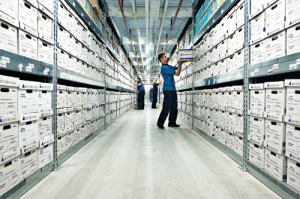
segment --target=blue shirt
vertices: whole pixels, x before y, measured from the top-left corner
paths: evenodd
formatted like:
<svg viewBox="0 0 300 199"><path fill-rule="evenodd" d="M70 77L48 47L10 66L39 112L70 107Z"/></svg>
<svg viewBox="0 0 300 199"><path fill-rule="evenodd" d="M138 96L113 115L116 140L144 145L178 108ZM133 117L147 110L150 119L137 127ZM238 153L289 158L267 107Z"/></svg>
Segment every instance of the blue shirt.
<svg viewBox="0 0 300 199"><path fill-rule="evenodd" d="M138 81L137 84L139 84L140 82L141 86L139 86L138 85L137 90L140 92L145 90L142 82L140 81Z"/></svg>
<svg viewBox="0 0 300 199"><path fill-rule="evenodd" d="M177 67L172 66L168 65L162 65L161 68L161 72L162 76L164 79L163 91L176 91L174 77L174 75L176 71Z"/></svg>

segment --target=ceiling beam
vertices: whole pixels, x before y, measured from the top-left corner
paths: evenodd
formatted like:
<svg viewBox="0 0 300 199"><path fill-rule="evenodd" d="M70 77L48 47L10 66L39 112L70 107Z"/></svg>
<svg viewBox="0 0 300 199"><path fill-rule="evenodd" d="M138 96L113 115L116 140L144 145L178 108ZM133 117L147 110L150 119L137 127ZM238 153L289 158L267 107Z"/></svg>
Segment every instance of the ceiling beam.
<svg viewBox="0 0 300 199"><path fill-rule="evenodd" d="M173 37L169 38L168 44L171 44L172 42L173 45L178 43L177 42L178 38L176 37ZM130 39L127 37L122 37L122 42L124 45L128 44L132 44L130 42ZM143 45L147 44L147 38L145 37L141 37L140 39L140 43ZM164 37L160 39L160 45L162 45L166 42L166 38ZM138 38L136 37L132 37L133 44L137 44L138 42ZM157 38L154 42L157 44L158 43L158 39Z"/></svg>
<svg viewBox="0 0 300 199"><path fill-rule="evenodd" d="M192 14L193 14L192 5L190 6L182 6L178 14L177 18L188 17L193 17ZM108 17L122 17L122 15L120 15L120 10L119 6L109 6L108 13ZM145 6L135 6L136 10L135 14L137 18L140 18L145 17ZM165 17L168 18L174 17L177 9L177 6L169 6L165 14ZM132 7L130 6L124 6L124 10L126 18L127 17L134 17L134 13L132 11ZM164 6L160 6L159 10L159 14L160 13L158 17L160 18L164 16Z"/></svg>

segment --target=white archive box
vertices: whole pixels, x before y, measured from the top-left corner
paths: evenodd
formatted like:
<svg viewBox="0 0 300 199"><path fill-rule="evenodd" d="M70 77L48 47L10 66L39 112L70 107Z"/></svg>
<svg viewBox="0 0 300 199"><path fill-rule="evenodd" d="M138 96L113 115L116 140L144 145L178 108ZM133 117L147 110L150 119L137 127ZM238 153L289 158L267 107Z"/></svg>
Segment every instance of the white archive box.
<svg viewBox="0 0 300 199"><path fill-rule="evenodd" d="M244 106L243 102L244 100L243 93L243 86L234 86L233 97L233 108L239 110L243 110L243 104Z"/></svg>
<svg viewBox="0 0 300 199"><path fill-rule="evenodd" d="M266 90L266 107L265 112L271 116L267 116L267 118L275 119L277 118L272 118L272 116L277 115L278 115L279 119L279 121L282 121L282 117L285 113L286 99L286 93L285 82L283 81L280 81L276 82L266 82L264 83L264 87ZM281 120L280 118L281 115Z"/></svg>
<svg viewBox="0 0 300 199"><path fill-rule="evenodd" d="M235 69L236 64L235 61L235 54L231 54L233 55L228 56L226 60L227 60L227 63L226 72L234 71Z"/></svg>
<svg viewBox="0 0 300 199"><path fill-rule="evenodd" d="M237 136L237 135L234 137L235 141L235 146L234 151L241 156L243 156L243 137L241 136Z"/></svg>
<svg viewBox="0 0 300 199"><path fill-rule="evenodd" d="M287 55L289 55L295 53L300 52L300 23L296 25L288 28L287 31L287 38L286 42L287 50Z"/></svg>
<svg viewBox="0 0 300 199"><path fill-rule="evenodd" d="M65 115L65 131L69 132L70 131L74 130L74 113L73 111L71 112L66 112Z"/></svg>
<svg viewBox="0 0 300 199"><path fill-rule="evenodd" d="M38 150L38 156L39 168L41 168L45 166L53 160L53 149L54 135L50 135L44 138L44 139L40 141L40 148Z"/></svg>
<svg viewBox="0 0 300 199"><path fill-rule="evenodd" d="M27 177L37 170L38 168L38 158L37 149L36 149L34 150L33 150L23 154L19 157L20 161L21 176L22 178L23 179Z"/></svg>
<svg viewBox="0 0 300 199"><path fill-rule="evenodd" d="M239 111L241 110L235 112L237 113L233 115L235 115L235 119L234 134L237 135L242 136L244 131L244 120L243 111Z"/></svg>
<svg viewBox="0 0 300 199"><path fill-rule="evenodd" d="M291 186L299 191L300 191L300 163L289 158L287 158L287 184Z"/></svg>
<svg viewBox="0 0 300 199"><path fill-rule="evenodd" d="M267 119L266 118L265 125L265 135L264 146L269 149L279 154L284 154L285 145L286 135L286 127L284 122L280 122Z"/></svg>
<svg viewBox="0 0 300 199"><path fill-rule="evenodd" d="M24 113L31 113L36 112L36 114L39 110L39 101L38 103L39 97L39 90L38 92L39 86L39 82L27 81L20 80L19 82L18 99L18 112L19 114Z"/></svg>
<svg viewBox="0 0 300 199"><path fill-rule="evenodd" d="M67 87L66 98L65 103L65 107L73 107L74 105L74 99L75 87L68 87L70 86Z"/></svg>
<svg viewBox="0 0 300 199"><path fill-rule="evenodd" d="M300 10L300 2L296 0L289 0L284 2L286 2L286 27L292 26L300 22L300 18L299 14Z"/></svg>
<svg viewBox="0 0 300 199"><path fill-rule="evenodd" d="M18 0L12 0L8 1L4 0L1 0L0 3L0 19L5 21L16 27L20 26L19 25L18 12Z"/></svg>
<svg viewBox="0 0 300 199"><path fill-rule="evenodd" d="M226 132L221 128L219 128L218 135L218 141L224 145L226 144Z"/></svg>
<svg viewBox="0 0 300 199"><path fill-rule="evenodd" d="M248 140L260 146L262 146L265 138L265 119L263 118L250 116L250 131L248 135Z"/></svg>
<svg viewBox="0 0 300 199"><path fill-rule="evenodd" d="M74 35L75 34L75 30L74 29L76 26L76 20L74 15L69 12L66 12L66 29L71 33Z"/></svg>
<svg viewBox="0 0 300 199"><path fill-rule="evenodd" d="M231 35L235 32L236 28L236 12L235 8L236 7L232 8L228 15L227 22L227 37Z"/></svg>
<svg viewBox="0 0 300 199"><path fill-rule="evenodd" d="M286 81L285 79L286 93L286 115L293 117L295 117L300 118L300 80L298 79L287 79Z"/></svg>
<svg viewBox="0 0 300 199"><path fill-rule="evenodd" d="M17 114L18 112L18 91L17 87L19 87L19 78L17 78L6 76L0 75L0 114L1 116L13 114Z"/></svg>
<svg viewBox="0 0 300 199"><path fill-rule="evenodd" d="M21 29L35 36L36 37L38 37L37 26L37 21L38 17L37 12L37 8L35 7L29 2L25 0L19 0L19 17L20 29Z"/></svg>
<svg viewBox="0 0 300 199"><path fill-rule="evenodd" d="M41 4L44 8L48 9L46 10L52 13L54 13L54 1L44 0L38 0L39 6L39 9L44 11L44 10L40 8Z"/></svg>
<svg viewBox="0 0 300 199"><path fill-rule="evenodd" d="M47 63L53 65L53 45L44 41L43 41L40 39L38 39L38 59L39 61Z"/></svg>
<svg viewBox="0 0 300 199"><path fill-rule="evenodd" d="M29 113L31 114L26 114L28 117L33 118L29 120L31 121L25 121L21 120L19 124L19 148L21 148L22 153L24 153L34 149L38 147L38 135L39 127L38 129L39 121L38 123L39 115L35 113Z"/></svg>
<svg viewBox="0 0 300 199"><path fill-rule="evenodd" d="M66 50L69 54L74 55L75 40L74 36L70 34L68 34L67 39L68 44L67 42L67 48Z"/></svg>
<svg viewBox="0 0 300 199"><path fill-rule="evenodd" d="M1 164L0 167L1 172L0 183L0 195L2 195L10 189L16 185L21 181L20 162L19 158L18 157L14 159L13 159L6 163Z"/></svg>
<svg viewBox="0 0 300 199"><path fill-rule="evenodd" d="M60 25L57 31L58 37L57 36L58 47L64 50L65 51L67 51L68 45L68 36L69 36L66 30L61 26Z"/></svg>
<svg viewBox="0 0 300 199"><path fill-rule="evenodd" d="M0 125L0 132L2 136L1 135L0 144L0 154L3 154L13 150L19 147L18 140L19 125L18 122L11 122L13 123L1 124Z"/></svg>
<svg viewBox="0 0 300 199"><path fill-rule="evenodd" d="M235 58L235 69L243 68L244 66L244 49L241 50L236 52L234 56Z"/></svg>
<svg viewBox="0 0 300 199"><path fill-rule="evenodd" d="M287 177L287 160L283 153L283 155L278 154L270 150L266 149L265 150L265 170L268 172L278 180L281 181L286 181Z"/></svg>
<svg viewBox="0 0 300 199"><path fill-rule="evenodd" d="M39 83L39 100L38 98L39 106L39 111L47 110L51 110L52 108L51 104L52 102L52 96L53 88L53 84L47 83Z"/></svg>
<svg viewBox="0 0 300 199"><path fill-rule="evenodd" d="M58 47L57 54L57 63L58 67L64 68L65 69L67 68L67 64L68 56L67 52L66 52L63 50L59 48Z"/></svg>
<svg viewBox="0 0 300 199"><path fill-rule="evenodd" d="M236 26L238 30L244 23L244 1L240 1L237 6L236 9L236 19L237 17Z"/></svg>
<svg viewBox="0 0 300 199"><path fill-rule="evenodd" d="M76 87L74 93L74 107L81 107L82 106L81 93L81 89Z"/></svg>
<svg viewBox="0 0 300 199"><path fill-rule="evenodd" d="M236 47L234 46L236 45L235 34L234 34L230 36L229 36L227 40L228 41L227 44L228 42L227 46L228 44L227 50L226 56L227 54L227 56L232 55L235 51Z"/></svg>
<svg viewBox="0 0 300 199"><path fill-rule="evenodd" d="M251 50L250 59L250 64L253 65L258 63L265 62L266 58L265 51L266 50L265 45L265 40L261 41L257 43L250 46L250 52Z"/></svg>
<svg viewBox="0 0 300 199"><path fill-rule="evenodd" d="M74 127L77 127L81 125L83 121L81 121L81 111L82 109L81 108L74 111Z"/></svg>
<svg viewBox="0 0 300 199"><path fill-rule="evenodd" d="M234 48L235 46L235 52L243 48L244 46L244 26L242 26L236 30L234 38L235 42Z"/></svg>
<svg viewBox="0 0 300 199"><path fill-rule="evenodd" d="M18 35L17 28L11 25L10 24L0 20L0 49L2 49L13 53L18 54Z"/></svg>
<svg viewBox="0 0 300 199"><path fill-rule="evenodd" d="M265 160L265 154L264 150L265 151L264 147L258 145L251 142L250 141L249 156L249 161L254 164L260 168L264 168Z"/></svg>
<svg viewBox="0 0 300 199"><path fill-rule="evenodd" d="M285 27L285 0L278 0L278 1L266 9L266 36L269 36L274 34L284 29Z"/></svg>
<svg viewBox="0 0 300 199"><path fill-rule="evenodd" d="M225 145L229 148L233 150L235 149L235 138L234 134L230 133L226 133L225 136Z"/></svg>
<svg viewBox="0 0 300 199"><path fill-rule="evenodd" d="M41 116L39 119L39 140L40 140L47 136L52 135L52 121L53 117L52 115L49 115L45 116Z"/></svg>
<svg viewBox="0 0 300 199"><path fill-rule="evenodd" d="M263 12L257 16L250 21L250 26L251 30L250 37L250 45L251 45L257 42L262 40L266 37L265 28L265 12Z"/></svg>
<svg viewBox="0 0 300 199"><path fill-rule="evenodd" d="M253 18L254 17L258 14L262 12L264 8L264 2L267 0L251 0L251 13L249 18Z"/></svg>
<svg viewBox="0 0 300 199"><path fill-rule="evenodd" d="M25 32L21 30L19 30L19 45L18 50L19 48L19 54L26 57L37 60L38 54L38 46L37 37L33 36L28 33Z"/></svg>
<svg viewBox="0 0 300 199"><path fill-rule="evenodd" d="M259 114L256 116L262 116L262 114L265 110L265 93L264 84L251 84L249 85L250 95L250 115L252 115L251 112L254 112Z"/></svg>
<svg viewBox="0 0 300 199"><path fill-rule="evenodd" d="M39 11L38 14L38 30L39 38L51 44L54 44L54 37L53 20L53 15L52 18L48 15L44 14L43 12Z"/></svg>
<svg viewBox="0 0 300 199"><path fill-rule="evenodd" d="M285 31L283 31L274 35L273 35L265 40L266 42L266 61L285 56L286 50L286 35Z"/></svg>
<svg viewBox="0 0 300 199"><path fill-rule="evenodd" d="M81 103L83 107L86 107L87 103L88 99L87 101L87 88L81 88Z"/></svg>
<svg viewBox="0 0 300 199"><path fill-rule="evenodd" d="M178 58L179 56L179 61L193 61L193 49L180 49L178 53L179 54Z"/></svg>
<svg viewBox="0 0 300 199"><path fill-rule="evenodd" d="M224 59L226 57L227 49L227 39L223 40L220 44L219 42L218 49L218 53L219 55L217 60Z"/></svg>
<svg viewBox="0 0 300 199"><path fill-rule="evenodd" d="M60 1L58 1L58 22L61 26L65 27L66 25L66 15L67 9L66 9L64 4Z"/></svg>
<svg viewBox="0 0 300 199"><path fill-rule="evenodd" d="M57 133L61 135L65 133L65 114L66 110L64 109L57 109Z"/></svg>
<svg viewBox="0 0 300 199"><path fill-rule="evenodd" d="M65 108L66 103L65 101L67 97L67 86L61 85L57 85L57 108Z"/></svg>
<svg viewBox="0 0 300 199"><path fill-rule="evenodd" d="M286 124L286 151L285 155L290 158L296 160L298 163L300 160L300 126L298 125L287 123Z"/></svg>
<svg viewBox="0 0 300 199"><path fill-rule="evenodd" d="M221 74L225 74L227 69L227 59L222 59L224 60L221 60L217 63L218 69L217 68L218 71L219 76Z"/></svg>

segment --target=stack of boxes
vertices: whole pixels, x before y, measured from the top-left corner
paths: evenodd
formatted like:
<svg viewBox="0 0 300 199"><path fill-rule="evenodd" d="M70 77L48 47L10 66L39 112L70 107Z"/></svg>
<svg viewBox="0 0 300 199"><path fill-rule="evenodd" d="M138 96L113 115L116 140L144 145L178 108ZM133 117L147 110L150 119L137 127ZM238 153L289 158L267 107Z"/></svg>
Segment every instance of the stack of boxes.
<svg viewBox="0 0 300 199"><path fill-rule="evenodd" d="M53 160L53 150L46 151L45 147L51 148L53 140L52 129L52 114L51 105L52 91L53 89L51 84L42 83L30 81L22 81L17 78L4 76L0 76L1 97L0 101L2 109L0 115L0 127L2 134L1 140L0 141L2 148L0 152L1 164L0 166L5 170L0 180L2 184L0 192L3 194L22 180L40 168L41 168Z"/></svg>
<svg viewBox="0 0 300 199"><path fill-rule="evenodd" d="M233 86L229 87L225 87L212 89L208 89L190 92L188 91L178 93L179 104L179 116L185 119L186 121L191 123L193 117L195 126L207 134L213 137L221 143L234 151L241 156L243 155L243 124L244 120L243 113L243 86ZM194 108L193 115L192 114L192 107Z"/></svg>
<svg viewBox="0 0 300 199"><path fill-rule="evenodd" d="M243 2L240 2L237 6L233 7L231 11L221 21L221 22L211 29L211 31L205 35L198 45L194 51L194 60L195 58L194 68L195 82L200 82L204 81L204 79L223 74L239 69L244 67L244 24L243 17L244 11L243 6Z"/></svg>
<svg viewBox="0 0 300 199"><path fill-rule="evenodd" d="M267 61L295 53L300 52L300 48L298 44L300 39L298 30L300 17L299 17L297 9L300 3L297 1L291 1L282 0L278 1L259 1L251 4L251 9L252 11L250 15L251 20L250 23L251 30L250 43L250 52L251 50L250 59L250 64L252 65Z"/></svg>
<svg viewBox="0 0 300 199"><path fill-rule="evenodd" d="M264 169L279 181L287 181L288 184L297 189L300 190L299 184L297 183L299 179L297 175L297 166L300 159L298 155L300 151L296 148L298 140L297 139L298 126L300 122L299 117L299 111L298 107L300 103L297 97L300 83L299 80L287 80L279 82L266 82L263 84L252 84L249 86L250 92L250 108L249 112L250 118L250 131L247 139L250 141L250 151L249 160L257 166Z"/></svg>
<svg viewBox="0 0 300 199"><path fill-rule="evenodd" d="M82 140L95 131L101 128L104 124L104 119L105 115L104 110L104 90L100 90L90 89L78 87L71 87L62 85L58 85L57 92L57 108L58 106L57 115L58 150L58 155L60 155L77 143Z"/></svg>

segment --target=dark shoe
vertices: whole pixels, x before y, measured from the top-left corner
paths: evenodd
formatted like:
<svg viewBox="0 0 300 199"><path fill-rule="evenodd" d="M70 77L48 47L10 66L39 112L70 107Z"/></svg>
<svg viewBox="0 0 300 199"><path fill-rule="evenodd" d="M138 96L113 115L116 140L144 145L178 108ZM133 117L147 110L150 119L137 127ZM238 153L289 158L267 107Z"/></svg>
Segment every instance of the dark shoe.
<svg viewBox="0 0 300 199"><path fill-rule="evenodd" d="M164 126L160 125L158 125L159 129L164 129Z"/></svg>
<svg viewBox="0 0 300 199"><path fill-rule="evenodd" d="M176 124L168 124L169 127L180 127L180 125Z"/></svg>
<svg viewBox="0 0 300 199"><path fill-rule="evenodd" d="M159 108L157 107L152 107L152 109Z"/></svg>

